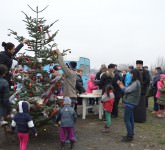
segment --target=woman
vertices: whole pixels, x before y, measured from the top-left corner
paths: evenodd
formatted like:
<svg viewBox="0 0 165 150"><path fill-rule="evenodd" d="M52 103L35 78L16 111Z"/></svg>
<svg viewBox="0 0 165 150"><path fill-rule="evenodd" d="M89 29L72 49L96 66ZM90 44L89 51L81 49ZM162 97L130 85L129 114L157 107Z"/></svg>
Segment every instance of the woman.
<svg viewBox="0 0 165 150"><path fill-rule="evenodd" d="M17 54L24 45L25 44L29 43L28 42L28 40L26 39L24 39L23 42L21 42L15 49L15 45L13 43L7 42L9 43L2 42L2 47L4 47L4 51L0 52L0 64L3 64L7 66L8 70L7 74L6 74L5 78L9 83L10 84L11 84L10 79L11 81L11 76L12 76L9 72L12 66L13 61L13 57Z"/></svg>
<svg viewBox="0 0 165 150"><path fill-rule="evenodd" d="M124 138L121 140L124 142L131 141L133 140L134 132L134 117L133 113L134 109L139 103L141 91L140 79L140 75L138 71L137 70L133 70L131 71L132 79L132 83L127 87L124 86L121 80L117 82L120 88L123 90L124 94L123 100L124 104L124 119L127 131L127 135L122 137Z"/></svg>

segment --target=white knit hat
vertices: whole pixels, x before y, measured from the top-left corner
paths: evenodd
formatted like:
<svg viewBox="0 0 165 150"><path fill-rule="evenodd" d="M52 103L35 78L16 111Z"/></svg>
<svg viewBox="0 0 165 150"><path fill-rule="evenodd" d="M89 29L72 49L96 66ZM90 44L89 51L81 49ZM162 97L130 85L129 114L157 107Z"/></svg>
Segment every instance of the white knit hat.
<svg viewBox="0 0 165 150"><path fill-rule="evenodd" d="M71 99L69 97L65 97L64 99L64 103L62 104L67 105L71 105Z"/></svg>

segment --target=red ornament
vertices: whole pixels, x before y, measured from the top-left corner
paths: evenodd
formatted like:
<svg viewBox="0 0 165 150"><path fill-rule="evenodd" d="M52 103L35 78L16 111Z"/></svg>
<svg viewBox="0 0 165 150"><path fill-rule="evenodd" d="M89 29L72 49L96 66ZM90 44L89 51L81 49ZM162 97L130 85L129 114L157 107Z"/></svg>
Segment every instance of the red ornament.
<svg viewBox="0 0 165 150"><path fill-rule="evenodd" d="M42 30L41 26L38 26L38 31L41 32L42 32Z"/></svg>
<svg viewBox="0 0 165 150"><path fill-rule="evenodd" d="M22 68L18 71L22 72L24 70Z"/></svg>
<svg viewBox="0 0 165 150"><path fill-rule="evenodd" d="M20 72L16 69L15 72L16 73Z"/></svg>
<svg viewBox="0 0 165 150"><path fill-rule="evenodd" d="M14 85L13 89L16 90L17 89L17 85Z"/></svg>
<svg viewBox="0 0 165 150"><path fill-rule="evenodd" d="M53 73L54 71L54 69L52 67L50 70L50 73Z"/></svg>

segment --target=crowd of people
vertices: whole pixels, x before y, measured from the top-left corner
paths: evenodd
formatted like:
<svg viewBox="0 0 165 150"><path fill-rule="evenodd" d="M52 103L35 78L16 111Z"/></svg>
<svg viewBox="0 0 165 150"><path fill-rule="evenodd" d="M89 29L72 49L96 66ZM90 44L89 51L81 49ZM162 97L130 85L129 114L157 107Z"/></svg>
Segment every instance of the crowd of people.
<svg viewBox="0 0 165 150"><path fill-rule="evenodd" d="M58 56L58 65L53 68L52 76L50 77L54 78L59 75L60 68L63 71L64 81L63 85L64 105L60 110L57 116L57 122L60 127L60 134L61 150L64 150L66 139L70 140L71 146L71 150L74 146L74 142L76 141L76 132L75 125L78 113L77 110L77 105L82 103L82 99L78 96L83 93L88 94L93 92L91 91L98 89L102 90L102 96L101 100L103 107L104 112L103 117L106 123L102 132L106 133L110 132L111 122L112 124L111 118L117 118L119 114L118 106L121 99L124 106L124 118L125 126L127 131L127 135L122 137L122 141L132 141L134 138L134 122L144 123L147 117L146 112L148 105L148 90L151 89L153 90L152 94L154 98L154 104L152 113L159 117L165 117L165 75L161 69L161 67L155 67L155 75L152 75L146 66L143 66L143 60L136 60L136 67L130 66L125 70L119 71L116 64L102 65L99 71L96 75L91 74L88 82L87 89L84 88L82 78L83 70L79 69L76 69L77 63L73 61L65 65L61 52L57 49L55 51ZM10 93L10 76L9 72L11 68L13 56L28 42L25 39L19 46L15 48L14 44L10 43L1 43L4 48L4 52L0 52L0 121L1 125L6 124L5 117L9 113L10 105L9 101ZM20 141L20 150L26 150L28 139L28 133L30 128L37 137L37 133L34 124L30 115L28 115L29 109L29 104L26 100L19 102L19 110L17 114L12 121L11 127L12 125L13 130L17 127L18 136ZM98 103L98 99L89 99L89 104L93 105ZM92 113L94 111L90 110L88 111Z"/></svg>

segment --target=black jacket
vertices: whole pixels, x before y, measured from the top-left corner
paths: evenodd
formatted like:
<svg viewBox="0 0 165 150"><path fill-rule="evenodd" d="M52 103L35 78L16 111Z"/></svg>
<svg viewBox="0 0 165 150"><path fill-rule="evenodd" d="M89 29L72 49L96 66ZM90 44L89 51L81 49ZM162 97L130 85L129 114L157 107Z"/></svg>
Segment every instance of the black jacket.
<svg viewBox="0 0 165 150"><path fill-rule="evenodd" d="M12 66L13 58L19 51L23 46L22 42L21 44L18 45L15 49L15 53L12 55L6 51L4 51L0 52L0 64L2 64L6 65L8 69L8 73L6 74L5 79L9 82L10 82L11 76L9 73L10 70Z"/></svg>
<svg viewBox="0 0 165 150"><path fill-rule="evenodd" d="M113 83L113 78L110 76L106 74L108 73L104 73L101 77L100 82L100 89L102 89L104 94L105 90L105 89L107 85L112 85Z"/></svg>
<svg viewBox="0 0 165 150"><path fill-rule="evenodd" d="M150 76L149 71L144 69L139 69L141 70L137 70L140 72L141 84L141 95L146 95L146 93L150 83Z"/></svg>
<svg viewBox="0 0 165 150"><path fill-rule="evenodd" d="M77 74L76 83L76 89L78 92L80 94L85 92L85 88L83 86L83 81L81 76Z"/></svg>
<svg viewBox="0 0 165 150"><path fill-rule="evenodd" d="M1 77L0 78L0 107L5 107L5 108L9 106L10 105L9 100L10 93L9 92L9 85L7 81Z"/></svg>

